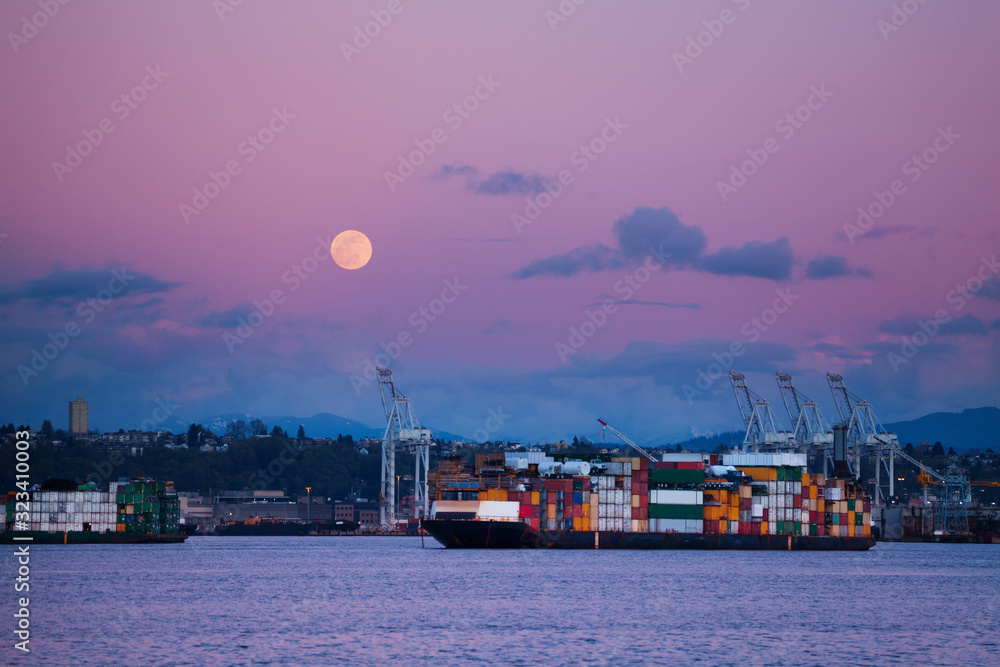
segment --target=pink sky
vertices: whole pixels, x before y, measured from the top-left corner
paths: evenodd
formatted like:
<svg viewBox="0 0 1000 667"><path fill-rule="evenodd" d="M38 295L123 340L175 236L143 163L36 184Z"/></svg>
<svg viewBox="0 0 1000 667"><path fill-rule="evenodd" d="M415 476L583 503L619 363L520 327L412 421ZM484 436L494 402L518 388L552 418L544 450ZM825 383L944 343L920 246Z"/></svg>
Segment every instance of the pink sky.
<svg viewBox="0 0 1000 667"><path fill-rule="evenodd" d="M1000 249L996 171L1000 85L990 69L1000 58L1000 7L980 2L926 3L897 30L883 34L878 21L891 21L892 2L586 3L553 30L545 13L559 2L407 2L349 63L340 46L391 3L245 2L220 18L209 2L68 4L26 41L8 38L0 63L4 82L0 266L4 421L65 420L65 402L80 394L90 398L92 420L106 428L140 422L167 395L188 420L231 411L304 416L328 411L377 425L382 411L374 386L356 392L350 380L384 343L407 331L415 340L391 366L428 424L469 434L499 405L512 416L496 437L535 439L593 432L597 416L650 440L735 429L740 424L726 377L690 404L682 392L733 340L748 342L740 329L789 287L798 299L733 366L745 370L757 391L778 402L773 376L779 365L832 411L823 373L843 372L852 390L872 400L885 421L994 403L998 396L1000 292L995 282L959 309L947 296ZM534 262L601 243L618 252L613 223L641 207L665 209L704 233L706 257L724 247L787 239L794 257L790 275L776 280L690 265L658 271L633 299L699 306L622 305L565 365L555 349L636 263L631 257L607 270L517 278L511 275ZM54 331L79 318L75 304L102 289L113 266L144 276L25 386L19 371ZM281 276L345 228L368 234L375 250L367 268L346 272L327 260L294 292ZM575 180L534 223L517 233L510 215L523 212L533 173L550 180L568 169ZM888 355L939 308L965 326L941 332L895 372ZM232 354L222 337L276 288L288 299ZM906 189L867 234L849 243L843 229L897 178ZM232 159L241 170L202 213L186 222L178 208ZM725 202L716 184L771 137L780 148ZM51 166L106 117L115 129L61 182ZM438 127L448 138L391 193L384 175ZM456 277L467 289L421 334L408 318ZM600 133L609 117L628 126L581 174L570 156ZM903 169L947 127L958 137L914 183ZM680 72L674 56L725 10L732 21ZM294 117L251 162L238 147L270 122L277 108ZM832 93L789 138L774 126L821 86ZM456 129L442 114L473 93L482 76L499 84ZM115 101L147 78L147 66L167 74L124 119ZM0 6L0 29L16 33L39 5L15 0ZM474 185L503 170L528 179L505 195L476 192ZM849 274L810 280L806 266L819 255L843 257ZM441 176L442 167L472 167L479 177ZM61 292L65 273L86 284Z"/></svg>

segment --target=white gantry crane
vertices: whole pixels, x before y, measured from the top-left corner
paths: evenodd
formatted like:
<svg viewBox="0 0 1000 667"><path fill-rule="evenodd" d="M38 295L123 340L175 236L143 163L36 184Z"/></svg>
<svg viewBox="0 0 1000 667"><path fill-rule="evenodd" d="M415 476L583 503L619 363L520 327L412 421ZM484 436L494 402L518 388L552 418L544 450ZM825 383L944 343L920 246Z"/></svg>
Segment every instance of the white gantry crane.
<svg viewBox="0 0 1000 667"><path fill-rule="evenodd" d="M876 503L881 507L889 497L894 496L895 476L894 467L895 459L900 451L897 435L888 432L878 419L870 404L848 390L841 375L834 373L827 373L828 380L840 417L848 427L849 451L852 458L853 471L856 477L860 477L860 464L862 449L871 452L875 460L875 473ZM887 485L881 481L882 470L886 471Z"/></svg>
<svg viewBox="0 0 1000 667"><path fill-rule="evenodd" d="M426 517L428 512L428 482L429 449L432 441L430 429L420 427L411 402L405 395L398 393L393 381L391 370L380 366L376 371L387 424L382 444L381 486L380 493L380 524L383 529L396 528L395 503L396 488L395 457L397 451L401 450L415 453L414 487L414 511L418 517Z"/></svg>
<svg viewBox="0 0 1000 667"><path fill-rule="evenodd" d="M732 371L729 374L746 431L744 437L743 446L753 451L786 449L793 444L792 433L780 428L771 405L762 397L749 389L743 373Z"/></svg>

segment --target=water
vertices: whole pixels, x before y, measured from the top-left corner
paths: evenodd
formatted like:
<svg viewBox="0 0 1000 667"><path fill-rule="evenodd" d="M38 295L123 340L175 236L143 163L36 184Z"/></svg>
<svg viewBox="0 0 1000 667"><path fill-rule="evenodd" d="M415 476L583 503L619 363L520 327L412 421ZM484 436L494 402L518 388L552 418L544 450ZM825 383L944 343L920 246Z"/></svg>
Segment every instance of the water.
<svg viewBox="0 0 1000 667"><path fill-rule="evenodd" d="M455 551L415 538L192 538L182 545L32 546L30 656L13 650L11 615L16 600L11 585L3 584L3 662L27 665L227 665L440 664L686 664L783 665L844 664L998 664L1000 546L883 544L866 553L529 551ZM14 546L4 546L3 581L12 582L15 574Z"/></svg>

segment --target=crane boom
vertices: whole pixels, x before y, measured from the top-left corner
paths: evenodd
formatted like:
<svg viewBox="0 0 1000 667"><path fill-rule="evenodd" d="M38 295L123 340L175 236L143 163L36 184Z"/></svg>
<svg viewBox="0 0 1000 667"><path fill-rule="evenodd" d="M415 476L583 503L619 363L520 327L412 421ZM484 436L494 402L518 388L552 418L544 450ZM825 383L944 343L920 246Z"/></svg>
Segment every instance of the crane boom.
<svg viewBox="0 0 1000 667"><path fill-rule="evenodd" d="M657 462L656 458L622 433L598 417L598 422L617 436L627 444L649 460L653 462Z"/></svg>

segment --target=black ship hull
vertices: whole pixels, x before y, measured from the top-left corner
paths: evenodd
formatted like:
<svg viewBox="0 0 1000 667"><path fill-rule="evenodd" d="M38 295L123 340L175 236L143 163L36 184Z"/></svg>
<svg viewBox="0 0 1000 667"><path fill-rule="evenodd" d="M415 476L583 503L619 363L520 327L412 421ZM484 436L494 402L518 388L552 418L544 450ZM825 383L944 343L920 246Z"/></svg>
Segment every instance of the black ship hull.
<svg viewBox="0 0 1000 667"><path fill-rule="evenodd" d="M141 534L118 532L110 532L102 533L83 531L55 532L43 531L7 531L0 534L0 544L138 544L161 543L178 543L183 542L189 537L185 534Z"/></svg>
<svg viewBox="0 0 1000 667"><path fill-rule="evenodd" d="M856 551L872 549L876 542L873 537L827 537L780 535L762 535L616 532L536 530L524 522L445 519L430 519L420 522L425 531L447 548L494 549L621 549L648 550L681 549L726 550Z"/></svg>

